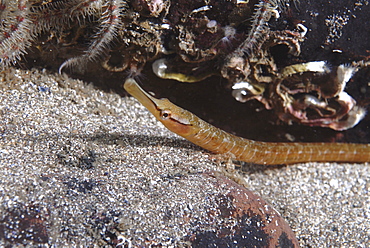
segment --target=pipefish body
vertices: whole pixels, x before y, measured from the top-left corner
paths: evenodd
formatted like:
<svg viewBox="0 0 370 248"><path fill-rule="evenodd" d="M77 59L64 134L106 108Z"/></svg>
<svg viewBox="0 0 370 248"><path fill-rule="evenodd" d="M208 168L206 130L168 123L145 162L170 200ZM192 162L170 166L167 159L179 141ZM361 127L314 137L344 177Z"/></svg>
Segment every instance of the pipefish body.
<svg viewBox="0 0 370 248"><path fill-rule="evenodd" d="M167 99L158 99L152 96L142 89L134 79L130 78L125 81L124 87L126 91L134 97L142 104L166 127L171 131L181 136L195 144L203 148L212 152L221 154L225 153L230 155L237 160L253 163L266 165L283 164L290 164L302 162L353 162L357 163L366 162L370 162L370 144L332 143L303 143L297 142L293 143L275 142L263 142L250 140L233 135L211 125L190 112L179 107L172 103Z"/></svg>

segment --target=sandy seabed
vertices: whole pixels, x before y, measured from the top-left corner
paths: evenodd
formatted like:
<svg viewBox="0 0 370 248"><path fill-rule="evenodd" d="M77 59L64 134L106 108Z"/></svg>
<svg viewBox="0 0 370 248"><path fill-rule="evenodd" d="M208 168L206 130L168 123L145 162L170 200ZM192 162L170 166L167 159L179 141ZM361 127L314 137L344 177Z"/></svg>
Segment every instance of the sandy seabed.
<svg viewBox="0 0 370 248"><path fill-rule="evenodd" d="M206 210L210 203L206 196L220 193L207 177L202 177L202 172L219 170L220 164L214 156L170 132L154 119L147 110L131 97L123 98L116 94L103 92L81 81L43 71L10 69L0 73L0 246L24 246L87 247L108 246L111 240L118 237L122 243L134 244L147 241L180 246L182 238L191 228L181 221L188 212L200 222L207 220ZM293 229L302 247L370 247L370 164L305 163L276 169L263 170L245 166L242 174L248 188L265 199L280 213ZM32 231L21 225L33 226Z"/></svg>

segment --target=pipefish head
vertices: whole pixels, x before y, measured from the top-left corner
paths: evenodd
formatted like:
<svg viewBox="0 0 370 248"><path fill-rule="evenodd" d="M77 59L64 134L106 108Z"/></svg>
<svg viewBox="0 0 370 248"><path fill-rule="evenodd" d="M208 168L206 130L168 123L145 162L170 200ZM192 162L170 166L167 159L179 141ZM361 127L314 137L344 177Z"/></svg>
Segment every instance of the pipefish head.
<svg viewBox="0 0 370 248"><path fill-rule="evenodd" d="M197 132L199 126L197 122L198 118L189 112L179 107L172 103L167 99L158 99L154 97L141 88L133 78L128 78L125 82L124 87L127 92L134 97L143 105L166 127L171 131L181 136L186 138L192 135Z"/></svg>

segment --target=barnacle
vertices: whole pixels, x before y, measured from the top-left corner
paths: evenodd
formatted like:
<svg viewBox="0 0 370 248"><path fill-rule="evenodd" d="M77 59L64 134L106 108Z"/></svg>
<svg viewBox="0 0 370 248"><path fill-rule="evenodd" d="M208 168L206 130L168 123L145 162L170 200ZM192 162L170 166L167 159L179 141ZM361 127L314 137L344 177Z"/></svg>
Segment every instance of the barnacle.
<svg viewBox="0 0 370 248"><path fill-rule="evenodd" d="M251 32L243 43L232 53L226 57L221 73L224 78L228 79L232 89L232 94L237 101L244 102L255 99L265 105L266 109L274 109L281 120L288 123L297 122L305 125L327 127L340 131L355 127L364 117L366 112L364 107L357 106L355 101L345 90L347 83L358 70L369 66L368 57L363 60L333 66L325 61L318 61L289 64L279 68L272 53L275 48L282 44L288 48L287 54L299 58L302 43L308 30L302 23L296 24L294 30L271 30L267 24L275 9L273 3L259 3L256 13L261 10L261 5L264 10L265 14L260 14L259 19L255 16ZM258 37L258 41L255 41L254 36ZM256 29L257 25L262 27ZM257 22L261 19L261 24Z"/></svg>
<svg viewBox="0 0 370 248"><path fill-rule="evenodd" d="M181 82L192 83L201 81L208 77L212 75L212 73L210 72L200 75L193 76L193 75L183 73L171 71L169 63L167 59L163 58L157 60L152 63L152 69L155 74L156 75L161 78L166 79L171 79L176 80Z"/></svg>
<svg viewBox="0 0 370 248"><path fill-rule="evenodd" d="M348 129L358 124L363 118L366 112L363 107L356 106L356 101L347 93L344 90L347 83L359 68L351 65L339 65L331 70L325 61L312 62L293 65L286 67L281 74L281 79L276 81L274 86L277 93L277 97L271 98L273 102L269 103L279 110L279 117L286 122L297 121L305 125L328 127L340 131ZM289 80L297 80L292 78L296 74L302 75L305 74L311 74L306 78L308 83L299 88L297 82L291 83L295 88L289 87ZM303 76L298 76L299 81Z"/></svg>

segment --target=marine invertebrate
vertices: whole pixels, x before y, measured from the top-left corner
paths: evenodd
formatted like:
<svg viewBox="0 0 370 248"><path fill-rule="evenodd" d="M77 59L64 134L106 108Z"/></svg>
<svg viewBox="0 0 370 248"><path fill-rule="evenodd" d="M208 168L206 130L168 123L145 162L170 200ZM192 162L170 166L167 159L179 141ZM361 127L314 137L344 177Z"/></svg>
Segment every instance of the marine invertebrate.
<svg viewBox="0 0 370 248"><path fill-rule="evenodd" d="M133 1L129 4L123 0L76 0L48 1L36 0L32 1L24 0L15 1L3 0L0 6L0 12L3 22L1 27L0 48L0 65L5 66L16 63L27 51L27 50L42 32L52 32L57 33L56 36L62 36L62 32L68 32L74 24L79 26L90 21L99 23L85 52L81 55L67 60L60 67L60 71L67 67L80 67L79 70L89 61L97 61L102 60L106 57L114 39L121 38L124 42L133 43L138 42L139 37L135 37L132 42L129 41L134 35L138 36L137 32L145 25L148 27L145 31L154 30L147 21L146 24L143 16L147 17L158 17L162 11L164 11L168 5L168 1L164 0L142 1ZM131 26L131 30L127 31L127 26ZM139 11L134 14L134 10Z"/></svg>
<svg viewBox="0 0 370 248"><path fill-rule="evenodd" d="M281 70L277 77L267 84L243 82L237 83L232 86L233 91L233 95L239 102L245 102L251 99L256 99L263 103L267 109L275 109L278 114L280 119L289 123L296 121L306 125L328 127L335 130L342 131L354 127L364 118L366 111L364 107L357 106L355 101L349 94L344 91L347 83L356 72L367 64L353 62L353 65L339 65L331 69L324 60L311 62L298 64L287 66ZM300 83L303 79L307 82L304 84Z"/></svg>
<svg viewBox="0 0 370 248"><path fill-rule="evenodd" d="M14 60L19 59L21 55L25 52L25 48L29 46L33 37L32 22L29 16L30 11L30 7L26 0L22 0L18 1L2 1L0 5L0 15L2 20L1 29L2 31L0 35L0 45L1 65L7 65L10 63L14 63Z"/></svg>
<svg viewBox="0 0 370 248"><path fill-rule="evenodd" d="M322 60L308 61L301 58L301 47L306 38L308 30L303 21L288 17L293 8L299 8L299 2L295 0L259 0L249 1L227 0L207 0L191 2L180 0L175 1L165 0L24 0L11 1L3 0L0 5L0 12L3 22L0 28L0 66L6 66L17 63L32 45L41 51L50 50L44 47L50 42L58 49L68 47L75 49L71 56L67 55L60 64L59 72L82 71L88 70L90 63L98 63L109 72L126 72L123 76L134 78L141 74L146 64L151 62L153 72L160 78L192 83L201 81L213 75L226 79L225 88L230 88L236 100L243 102L255 99L263 103L266 109L274 109L281 120L288 123L297 122L304 125L328 127L337 130L343 130L351 128L361 120L365 112L344 89L347 83L358 70L369 66L368 57L358 58L333 65ZM282 46L284 61L279 61L275 51ZM326 63L320 68L311 68L319 63ZM303 69L308 63L310 67ZM329 31L333 32L334 25Z"/></svg>
<svg viewBox="0 0 370 248"><path fill-rule="evenodd" d="M124 15L127 8L127 3L122 0L114 0L112 1L108 1L104 4L100 3L101 6L96 6L101 8L102 13L100 19L100 26L98 31L97 31L93 40L83 55L79 57L72 58L64 62L60 67L60 71L62 71L64 67L75 65L84 64L85 61L98 59L98 57L104 55L113 39L116 37L119 31L124 28L124 23L120 15Z"/></svg>

